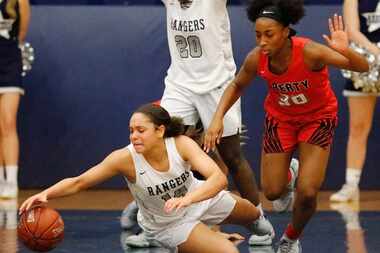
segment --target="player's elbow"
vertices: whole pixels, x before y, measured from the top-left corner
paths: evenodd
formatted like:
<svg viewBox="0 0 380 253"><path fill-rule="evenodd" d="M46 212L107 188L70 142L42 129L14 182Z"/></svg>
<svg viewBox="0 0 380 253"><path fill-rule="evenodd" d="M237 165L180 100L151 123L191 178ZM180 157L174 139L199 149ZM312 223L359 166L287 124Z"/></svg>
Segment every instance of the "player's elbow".
<svg viewBox="0 0 380 253"><path fill-rule="evenodd" d="M228 186L228 180L226 176L221 172L220 179L219 181L222 189L226 189Z"/></svg>

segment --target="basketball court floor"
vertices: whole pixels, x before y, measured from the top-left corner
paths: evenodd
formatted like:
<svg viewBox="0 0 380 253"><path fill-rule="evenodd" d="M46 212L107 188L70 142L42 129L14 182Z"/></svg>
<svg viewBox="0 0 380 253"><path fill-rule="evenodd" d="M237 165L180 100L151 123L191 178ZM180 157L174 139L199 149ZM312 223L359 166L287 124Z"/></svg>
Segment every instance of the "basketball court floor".
<svg viewBox="0 0 380 253"><path fill-rule="evenodd" d="M133 231L124 231L120 228L119 219L121 212L125 205L131 201L131 197L128 191L110 191L96 190L81 193L75 196L49 202L49 206L57 209L63 217L65 224L65 239L58 247L50 252L55 253L123 253L127 252L136 253L168 253L166 249L155 248L137 249L127 248L123 242L127 235L138 232L136 227ZM345 204L332 204L327 200L331 192L322 192L319 197L318 211L307 227L302 238L303 253L380 253L380 192L376 191L362 192L360 202ZM17 233L15 227L17 223L17 205L36 191L21 191L19 199L14 201L6 200L0 200L0 253L24 253L31 252L17 241ZM280 214L271 212L270 203L264 202L267 213L276 230L276 240L277 242L290 218L290 213ZM249 247L246 240L238 244L239 251L243 253L274 253L277 247L275 242L273 247ZM250 231L238 226L227 225L222 226L222 230L228 232L237 232L248 238Z"/></svg>

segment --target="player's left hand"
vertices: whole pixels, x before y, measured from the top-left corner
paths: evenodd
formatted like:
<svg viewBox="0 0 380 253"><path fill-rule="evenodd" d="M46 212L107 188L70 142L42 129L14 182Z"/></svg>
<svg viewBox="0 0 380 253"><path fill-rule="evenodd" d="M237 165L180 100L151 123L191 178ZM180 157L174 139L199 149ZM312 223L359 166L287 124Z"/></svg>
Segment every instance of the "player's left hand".
<svg viewBox="0 0 380 253"><path fill-rule="evenodd" d="M323 37L326 41L329 47L337 51L338 52L342 52L346 51L349 47L349 41L347 33L345 29L344 30L344 25L342 16L340 15L335 14L332 18L329 18L329 25L330 37L324 34Z"/></svg>
<svg viewBox="0 0 380 253"><path fill-rule="evenodd" d="M167 213L169 213L173 211L173 210L177 211L192 204L192 203L191 199L185 196L184 197L174 198L172 198L168 200L165 202L164 211Z"/></svg>

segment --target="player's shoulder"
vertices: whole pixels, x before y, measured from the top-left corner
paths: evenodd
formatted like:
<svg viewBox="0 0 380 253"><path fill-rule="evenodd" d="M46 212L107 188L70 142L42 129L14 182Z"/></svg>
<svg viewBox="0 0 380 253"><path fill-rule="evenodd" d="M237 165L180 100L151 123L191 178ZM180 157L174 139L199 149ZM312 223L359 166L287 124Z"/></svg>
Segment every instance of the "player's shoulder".
<svg viewBox="0 0 380 253"><path fill-rule="evenodd" d="M198 148L198 145L194 140L187 136L183 135L179 135L179 136L174 137L176 148L179 154L186 160L186 156L187 157L194 151Z"/></svg>
<svg viewBox="0 0 380 253"><path fill-rule="evenodd" d="M196 142L194 140L189 137L185 135L181 135L174 137L174 139L177 147L180 146L185 146L192 145Z"/></svg>
<svg viewBox="0 0 380 253"><path fill-rule="evenodd" d="M109 158L116 162L125 163L126 161L128 165L133 160L131 152L128 147L122 147L124 148L117 149L112 152L109 156Z"/></svg>

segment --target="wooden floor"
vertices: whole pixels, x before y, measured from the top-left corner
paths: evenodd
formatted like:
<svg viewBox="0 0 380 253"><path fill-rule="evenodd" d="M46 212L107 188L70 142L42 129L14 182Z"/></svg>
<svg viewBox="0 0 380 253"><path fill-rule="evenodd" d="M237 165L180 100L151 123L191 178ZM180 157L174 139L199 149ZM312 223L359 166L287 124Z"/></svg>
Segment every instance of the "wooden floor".
<svg viewBox="0 0 380 253"><path fill-rule="evenodd" d="M65 222L65 239L57 248L52 250L51 253L65 253L69 252L82 253L88 252L99 253L169 253L164 248L151 248L135 249L127 247L125 241L127 237L136 232L135 230L129 231L123 231L120 226L120 220L121 210L133 199L128 190L121 191L117 190L93 190L83 192L71 197L63 198L50 201L48 205L59 210ZM330 203L329 198L332 192L322 192L319 196L318 211L313 217L306 228L301 240L304 252L311 253L380 253L380 191L362 191L360 202L354 202L346 204ZM0 253L32 253L17 240L17 206L29 196L38 192L37 190L21 190L18 200L0 200ZM240 253L275 253L277 243L285 228L291 219L291 213L280 213L270 212L271 204L262 197L264 207L267 211L268 218L276 230L277 235L272 246L260 247L250 247L246 239L237 246ZM247 239L251 235L250 231L241 226L231 225L223 225L222 230L228 233L239 233Z"/></svg>
<svg viewBox="0 0 380 253"><path fill-rule="evenodd" d="M49 206L59 209L82 210L122 210L132 199L130 192L126 190L93 190L82 192L73 196L63 198L49 201ZM380 211L380 191L362 191L360 197L360 201L357 208L361 211ZM329 197L333 192L321 192L319 196L318 205L318 210L323 211L332 210ZM22 190L19 195L18 203L21 203L28 197L38 192L38 190ZM261 197L265 210L271 210L271 205L262 194Z"/></svg>

